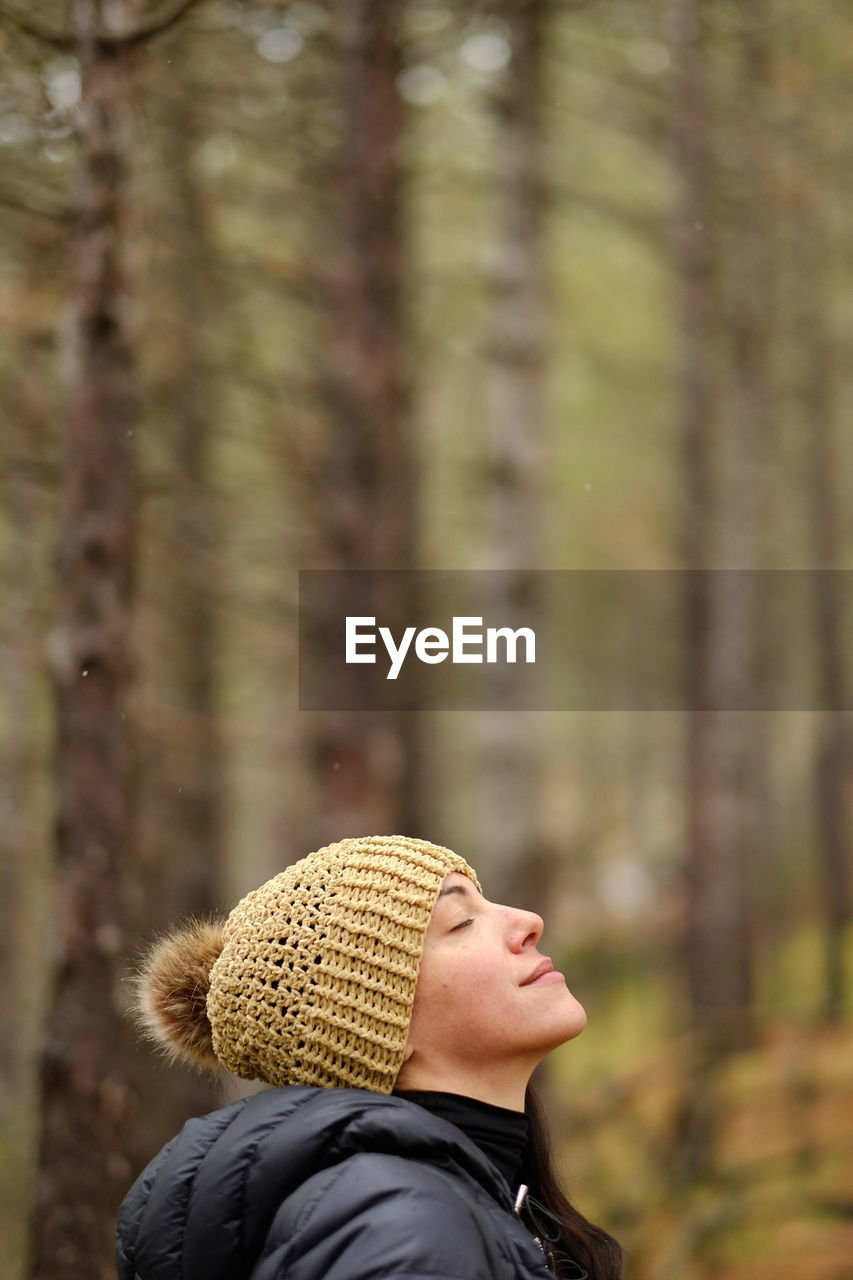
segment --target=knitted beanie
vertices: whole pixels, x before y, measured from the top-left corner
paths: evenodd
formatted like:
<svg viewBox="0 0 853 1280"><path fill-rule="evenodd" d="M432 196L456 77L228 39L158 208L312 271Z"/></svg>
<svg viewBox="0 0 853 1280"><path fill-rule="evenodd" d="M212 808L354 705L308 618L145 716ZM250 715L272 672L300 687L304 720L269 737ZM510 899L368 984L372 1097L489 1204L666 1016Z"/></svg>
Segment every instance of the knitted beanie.
<svg viewBox="0 0 853 1280"><path fill-rule="evenodd" d="M221 1065L238 1077L284 1084L357 1087L390 1094L403 1060L425 935L445 875L460 871L480 887L475 872L460 855L426 841L395 835L346 839L309 854L244 897L221 925L191 923L159 942L138 977L137 1002L143 1028L173 1057L205 1066Z"/></svg>

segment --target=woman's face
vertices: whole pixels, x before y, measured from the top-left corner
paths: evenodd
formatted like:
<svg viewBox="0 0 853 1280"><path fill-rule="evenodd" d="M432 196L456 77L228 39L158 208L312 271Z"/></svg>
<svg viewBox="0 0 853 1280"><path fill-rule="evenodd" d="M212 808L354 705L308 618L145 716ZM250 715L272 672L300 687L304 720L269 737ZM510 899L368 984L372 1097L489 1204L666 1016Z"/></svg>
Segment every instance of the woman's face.
<svg viewBox="0 0 853 1280"><path fill-rule="evenodd" d="M471 1089L433 1082L438 1078L464 1083L464 1077L483 1072L507 1080L527 1079L535 1066L550 1050L580 1034L586 1023L586 1012L568 989L563 975L552 971L533 982L529 981L549 958L537 948L544 928L541 917L529 911L494 904L483 897L467 877L454 871L445 878L427 933L417 986L407 1048L413 1074L416 1067L417 1082L399 1087L447 1088L462 1093Z"/></svg>

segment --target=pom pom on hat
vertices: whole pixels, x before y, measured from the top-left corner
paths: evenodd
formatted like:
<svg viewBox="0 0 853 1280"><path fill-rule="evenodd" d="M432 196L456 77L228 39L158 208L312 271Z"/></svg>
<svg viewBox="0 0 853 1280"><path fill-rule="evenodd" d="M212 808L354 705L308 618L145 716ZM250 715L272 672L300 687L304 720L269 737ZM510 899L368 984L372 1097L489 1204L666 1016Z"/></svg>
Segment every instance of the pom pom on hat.
<svg viewBox="0 0 853 1280"><path fill-rule="evenodd" d="M212 1034L206 1006L212 967L222 951L224 921L195 921L186 923L163 937L149 952L135 980L135 1008L137 1020L144 1033L160 1047L172 1061L178 1061L203 1069L219 1070L220 1064L212 1048Z"/></svg>

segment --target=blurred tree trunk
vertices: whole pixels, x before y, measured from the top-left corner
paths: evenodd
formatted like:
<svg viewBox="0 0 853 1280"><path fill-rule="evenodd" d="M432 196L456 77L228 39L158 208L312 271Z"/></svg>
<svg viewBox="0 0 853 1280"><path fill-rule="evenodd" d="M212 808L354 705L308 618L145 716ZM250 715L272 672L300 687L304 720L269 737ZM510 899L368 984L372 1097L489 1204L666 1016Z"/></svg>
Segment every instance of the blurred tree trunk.
<svg viewBox="0 0 853 1280"><path fill-rule="evenodd" d="M57 719L57 871L53 985L41 1061L41 1140L32 1233L33 1280L77 1280L83 1275L103 1280L113 1274L113 1218L132 1169L126 1157L128 1093L121 1048L128 1041L118 994L118 959L125 944L121 878L131 864L133 829L131 798L132 761L126 702L132 672L128 628L133 591L136 484L133 435L138 401L128 268L129 162L133 155L129 47L97 40L104 15L98 5L78 0L70 8L82 83L68 353L68 418L63 503L58 548L58 619L51 643Z"/></svg>
<svg viewBox="0 0 853 1280"><path fill-rule="evenodd" d="M721 325L727 357L719 491L715 516L715 555L722 571L713 575L710 702L718 710L713 717L715 748L709 763L714 799L708 811L711 843L707 854L716 883L706 900L704 939L692 971L712 1054L722 1054L749 1045L754 1039L753 986L757 916L755 898L775 865L767 846L769 826L767 769L769 714L758 710L771 690L772 670L759 668L756 661L762 624L759 578L772 556L777 526L770 503L773 462L774 376L771 359L775 284L775 228L777 209L769 173L771 66L768 5L759 1L740 17L732 55L734 63L729 102L720 104L717 167L721 194Z"/></svg>
<svg viewBox="0 0 853 1280"><path fill-rule="evenodd" d="M220 906L224 785L223 748L220 738L216 658L219 634L216 585L222 578L213 456L217 404L214 368L208 351L208 318L216 309L216 264L209 244L208 219L195 174L195 157L201 138L186 38L170 39L166 64L152 67L151 97L164 106L159 125L161 193L157 215L162 221L161 243L169 247L159 258L164 333L160 350L159 419L167 425L163 446L169 460L169 515L163 541L157 540L158 563L150 568L159 590L150 607L158 612L160 634L156 661L147 675L152 701L146 708L146 788L152 803L144 823L145 875L150 892L159 885L152 929L186 913L206 914Z"/></svg>
<svg viewBox="0 0 853 1280"><path fill-rule="evenodd" d="M844 709L847 680L841 659L839 590L841 574L828 572L825 560L814 576L817 637L818 682L822 706L836 709L822 712L814 769L814 794L820 841L819 850L825 936L825 977L824 1016L833 1023L841 1020L847 1005L846 942L851 919L851 810L853 806L853 782L851 775L851 733ZM822 537L831 531L826 527L828 519L825 504L835 477L828 440L815 442L815 450L825 450L823 458L814 458L812 482L816 541L824 554L829 550ZM812 418L815 434L823 428Z"/></svg>
<svg viewBox="0 0 853 1280"><path fill-rule="evenodd" d="M679 187L674 230L679 292L678 311L680 337L679 414L682 482L681 539L684 565L687 727L687 817L685 950L687 993L693 1029L700 1023L706 1002L703 990L707 969L707 896L712 874L709 810L713 799L708 758L711 747L712 716L709 710L711 574L713 531L713 493L712 443L717 421L717 334L715 253L712 238L713 181L707 56L701 0L674 0L671 17L671 34L676 70L676 95L673 104L675 162Z"/></svg>
<svg viewBox="0 0 853 1280"><path fill-rule="evenodd" d="M146 634L146 666L139 684L139 715L142 733L137 847L139 868L134 887L140 901L135 915L148 937L186 915L208 916L221 906L225 782L218 714L216 657L219 639L216 591L221 578L212 457L216 418L214 375L207 349L210 315L216 311L216 265L209 247L206 210L200 197L194 165L200 134L187 37L180 32L164 45L165 56L148 64L147 98L155 105L156 184L145 208L152 242L150 275L157 287L157 423L162 424L159 454L167 460L169 488L159 499L165 519L147 521L145 573L141 575L136 630ZM216 1096L207 1079L192 1071L169 1068L169 1089L162 1089L160 1064L149 1054L140 1063L140 1088L145 1099L145 1132L138 1135L146 1157L187 1118L215 1106Z"/></svg>
<svg viewBox="0 0 853 1280"><path fill-rule="evenodd" d="M813 774L814 800L818 833L825 955L824 1015L830 1021L840 1021L847 1003L845 940L851 920L851 887L853 791L851 733L846 704L849 677L843 651L842 521L837 430L837 357L828 308L828 235L824 220L825 170L814 137L814 102L797 101L792 130L795 162L800 173L792 230L794 297L794 341L799 357L798 397L802 421L807 427L805 468L814 597L817 675L816 686L820 716Z"/></svg>
<svg viewBox="0 0 853 1280"><path fill-rule="evenodd" d="M777 884L779 851L774 839L774 790L769 770L777 724L772 707L779 677L770 658L774 639L763 602L770 594L761 589L768 569L775 569L784 553L787 507L778 504L780 464L778 375L773 356L778 344L778 297L780 200L775 181L774 8L772 0L758 0L740 19L735 50L735 71L726 125L732 140L720 148L730 159L728 276L724 322L732 363L728 464L722 476L719 534L722 564L750 571L727 576L742 584L733 616L720 615L720 633L741 633L732 658L733 702L759 710L738 717L738 761L733 765L738 797L737 827L740 850L739 1010L733 1030L735 1045L751 1043L755 1033L752 1010L754 974L759 949L772 936L780 903L767 886Z"/></svg>
<svg viewBox="0 0 853 1280"><path fill-rule="evenodd" d="M402 286L406 272L402 165L403 113L396 82L401 68L400 39L401 7L393 0L355 0L335 11L334 28L338 73L338 109L341 133L331 186L334 203L328 211L326 345L322 358L326 440L313 493L323 498L308 514L317 523L322 567L349 570L413 569L416 565L419 506L411 424L407 326ZM319 791L313 841L371 832L415 831L419 827L416 796L419 720L416 714L364 710L318 715L310 747L312 769ZM374 599L354 580L350 613L373 615L397 634L414 609L413 583L409 577L378 582ZM350 667L353 691L361 687L362 667Z"/></svg>
<svg viewBox="0 0 853 1280"><path fill-rule="evenodd" d="M497 174L500 222L490 266L491 314L486 354L487 431L482 479L484 510L479 568L503 572L483 574L488 625L540 628L544 602L540 579L530 574L548 560L547 407L548 290L545 221L547 202L547 163L543 121L545 48L549 0L505 0L501 10L513 52L497 107L499 119ZM548 900L554 864L543 825L544 773L548 752L539 716L513 711L511 692L519 684L520 668L500 664L494 674L495 709L481 714L477 722L471 839L489 852L489 893L498 901L520 901L541 912Z"/></svg>
<svg viewBox="0 0 853 1280"><path fill-rule="evenodd" d="M770 358L775 204L767 170L767 110L771 88L768 14L763 4L742 15L734 45L712 49L706 25L710 7L697 0L675 0L672 13L678 92L674 105L676 157L681 193L677 232L682 348L680 411L685 503L682 530L686 588L688 743L685 957L688 1003L694 1038L693 1072L681 1117L681 1164L692 1174L706 1173L713 1166L715 1066L727 1055L754 1042L753 980L757 891L772 865L768 842L767 715L754 713L768 691L755 659L762 624L757 572L772 554L775 529L768 498L775 379ZM716 103L712 104L716 59L733 58L731 101L722 102L722 65Z"/></svg>
<svg viewBox="0 0 853 1280"><path fill-rule="evenodd" d="M716 693L713 617L716 603L713 572L716 498L713 443L719 420L719 310L710 70L702 0L674 0L671 12L671 33L676 79L673 105L674 149L678 194L674 228L680 337L679 416L682 478L681 543L685 577L686 714L687 718L684 967L693 1054L679 1121L677 1166L693 1175L705 1169L709 1163L714 1123L711 1072L715 1027L730 1001L731 975L727 952L730 944L732 871L729 848L720 849L729 780L725 779L724 718L713 709Z"/></svg>
<svg viewBox="0 0 853 1280"><path fill-rule="evenodd" d="M21 1051L26 1042L19 970L29 928L29 880L32 874L34 837L33 788L39 746L34 703L42 655L40 641L43 634L39 594L44 508L39 471L44 465L49 412L44 387L50 383L45 356L51 342L40 322L25 313L19 319L21 334L18 345L17 370L0 474L3 521L2 583L4 604L0 625L3 701L3 739L0 754L0 927L0 1019L5 1030L0 1047L0 1103L11 1117L19 1103L19 1091L23 1082ZM32 272L22 273L21 288L36 293Z"/></svg>
<svg viewBox="0 0 853 1280"><path fill-rule="evenodd" d="M26 1202L33 1147L35 1039L44 991L45 966L42 943L47 923L43 906L49 833L39 802L46 744L40 706L44 641L47 550L52 530L49 517L52 504L47 484L51 412L54 407L53 338L48 321L53 300L52 279L61 255L58 228L33 218L26 225L23 257L16 282L18 336L9 352L15 372L8 380L8 415L0 464L0 507L2 511L2 613L0 617L0 696L3 735L0 747L0 1024L4 1028L0 1048L0 1236L4 1241L4 1264L17 1277L26 1240Z"/></svg>

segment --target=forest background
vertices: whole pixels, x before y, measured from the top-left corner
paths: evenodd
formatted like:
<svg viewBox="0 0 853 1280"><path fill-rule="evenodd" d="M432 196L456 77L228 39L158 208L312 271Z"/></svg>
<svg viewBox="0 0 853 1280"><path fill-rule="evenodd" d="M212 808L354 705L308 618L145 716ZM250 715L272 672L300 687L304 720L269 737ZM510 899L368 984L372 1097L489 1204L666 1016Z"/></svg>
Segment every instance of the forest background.
<svg viewBox="0 0 853 1280"><path fill-rule="evenodd" d="M850 872L853 767L850 742L851 362L853 17L841 0L293 0L46 0L37 7L2 0L0 44L0 366L2 370L0 703L0 1229L5 1276L107 1280L115 1206L144 1162L184 1119L225 1095L155 1060L128 1023L129 974L142 943L178 915L226 909L240 893L329 838L404 829L458 849L478 866L489 896L545 910L548 946L590 1014L587 1032L555 1057L546 1086L571 1197L624 1242L633 1280L767 1280L790 1268L818 1280L853 1278ZM297 698L297 574L302 569L497 569L495 610L546 618L550 602L528 569L689 571L683 581L684 686L681 707L562 711L300 711ZM755 636L795 634L794 696L769 701ZM769 618L765 583L796 568L805 575ZM405 618L406 600L390 591L383 607Z"/></svg>

